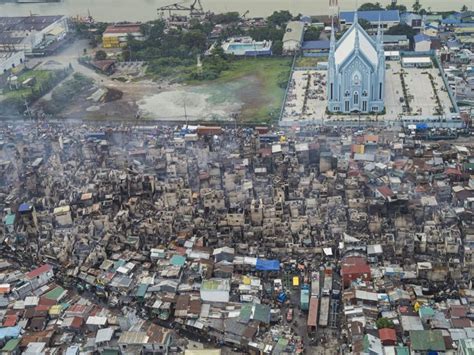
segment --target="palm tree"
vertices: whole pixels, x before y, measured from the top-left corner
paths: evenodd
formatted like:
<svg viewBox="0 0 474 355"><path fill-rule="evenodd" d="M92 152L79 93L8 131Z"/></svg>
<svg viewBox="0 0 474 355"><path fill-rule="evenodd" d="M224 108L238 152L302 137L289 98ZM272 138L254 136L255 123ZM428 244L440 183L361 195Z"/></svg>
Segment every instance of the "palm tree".
<svg viewBox="0 0 474 355"><path fill-rule="evenodd" d="M417 13L421 10L422 7L420 3L419 4L419 0L416 0L416 1L412 6L413 11Z"/></svg>

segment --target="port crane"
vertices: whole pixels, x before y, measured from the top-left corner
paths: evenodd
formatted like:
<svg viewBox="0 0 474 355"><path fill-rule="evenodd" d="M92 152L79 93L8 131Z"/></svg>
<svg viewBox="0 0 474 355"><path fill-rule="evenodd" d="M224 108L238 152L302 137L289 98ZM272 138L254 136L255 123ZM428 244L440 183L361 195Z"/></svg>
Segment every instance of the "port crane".
<svg viewBox="0 0 474 355"><path fill-rule="evenodd" d="M163 16L166 11L170 12L169 13L169 17L173 16L173 12L185 11L189 12L191 18L201 18L205 17L206 13L205 13L202 5L201 0L195 0L192 4L188 6L184 5L185 2L180 3L176 3L168 5L158 8L158 14Z"/></svg>

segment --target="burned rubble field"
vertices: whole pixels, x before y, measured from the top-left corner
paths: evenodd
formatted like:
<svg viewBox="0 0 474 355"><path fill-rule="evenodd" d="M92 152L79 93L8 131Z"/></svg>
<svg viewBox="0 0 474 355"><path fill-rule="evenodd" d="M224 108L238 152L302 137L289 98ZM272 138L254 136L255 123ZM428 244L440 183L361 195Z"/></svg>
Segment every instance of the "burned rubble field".
<svg viewBox="0 0 474 355"><path fill-rule="evenodd" d="M0 346L5 353L200 354L363 353L390 354L427 353L457 353L458 349L472 349L474 334L472 322L474 294L472 289L474 228L474 146L470 141L420 141L395 131L305 127L300 130L274 131L267 127L227 128L216 126L170 126L104 125L46 121L3 124L0 128L0 215L2 219L0 271Z"/></svg>

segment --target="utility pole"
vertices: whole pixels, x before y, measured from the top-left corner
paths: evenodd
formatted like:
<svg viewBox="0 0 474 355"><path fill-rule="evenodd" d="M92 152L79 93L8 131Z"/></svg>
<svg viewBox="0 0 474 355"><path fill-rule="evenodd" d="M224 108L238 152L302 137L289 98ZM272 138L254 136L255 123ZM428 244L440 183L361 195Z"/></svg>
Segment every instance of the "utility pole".
<svg viewBox="0 0 474 355"><path fill-rule="evenodd" d="M31 121L32 119L32 117L30 108L28 102L25 97L23 97L24 99L24 104L26 108L26 111L30 119Z"/></svg>

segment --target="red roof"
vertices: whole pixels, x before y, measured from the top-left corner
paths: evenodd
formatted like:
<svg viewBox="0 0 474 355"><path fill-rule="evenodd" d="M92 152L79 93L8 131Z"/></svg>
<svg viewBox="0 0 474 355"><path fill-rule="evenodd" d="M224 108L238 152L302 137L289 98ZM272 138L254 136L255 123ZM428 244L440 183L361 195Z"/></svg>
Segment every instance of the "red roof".
<svg viewBox="0 0 474 355"><path fill-rule="evenodd" d="M72 328L79 329L81 328L84 322L84 319L81 317L74 317L72 322L71 323L70 327Z"/></svg>
<svg viewBox="0 0 474 355"><path fill-rule="evenodd" d="M465 317L467 316L467 312L468 310L466 306L462 305L452 305L450 308L450 312L451 318L460 318Z"/></svg>
<svg viewBox="0 0 474 355"><path fill-rule="evenodd" d="M370 268L365 259L366 258L360 257L348 257L344 259L343 264L341 270L341 275L350 274L359 274L370 273Z"/></svg>
<svg viewBox="0 0 474 355"><path fill-rule="evenodd" d="M104 33L104 34L131 33L137 33L141 32L141 26L138 24L123 24L119 25L112 25L108 26Z"/></svg>
<svg viewBox="0 0 474 355"><path fill-rule="evenodd" d="M445 171L446 174L449 175L462 175L461 171L459 169L455 168L447 168Z"/></svg>
<svg viewBox="0 0 474 355"><path fill-rule="evenodd" d="M12 327L16 325L17 321L17 315L9 315L5 317L3 324L4 327Z"/></svg>
<svg viewBox="0 0 474 355"><path fill-rule="evenodd" d="M55 300L49 299L45 297L40 297L39 304L39 305L48 306L52 306L57 304L57 302Z"/></svg>
<svg viewBox="0 0 474 355"><path fill-rule="evenodd" d="M394 196L394 194L392 190L387 186L382 186L377 189L385 198L392 197Z"/></svg>
<svg viewBox="0 0 474 355"><path fill-rule="evenodd" d="M51 306L49 305L43 304L39 304L39 305L35 307L35 311L39 312L44 311L42 312L46 311L50 311L49 310Z"/></svg>
<svg viewBox="0 0 474 355"><path fill-rule="evenodd" d="M317 297L313 296L310 300L309 311L307 322L307 326L311 326L315 327L317 325L317 321L319 305L319 300Z"/></svg>
<svg viewBox="0 0 474 355"><path fill-rule="evenodd" d="M380 338L382 342L389 341L397 342L396 332L394 329L388 328L381 328L383 329L379 329L379 338Z"/></svg>
<svg viewBox="0 0 474 355"><path fill-rule="evenodd" d="M47 264L45 264L40 267L27 273L26 276L27 278L32 279L41 275L42 274L52 270L53 269L51 265Z"/></svg>
<svg viewBox="0 0 474 355"><path fill-rule="evenodd" d="M452 318L451 321L453 328L457 328L459 329L464 328L468 328L472 327L472 323L471 323L470 319L466 318Z"/></svg>

